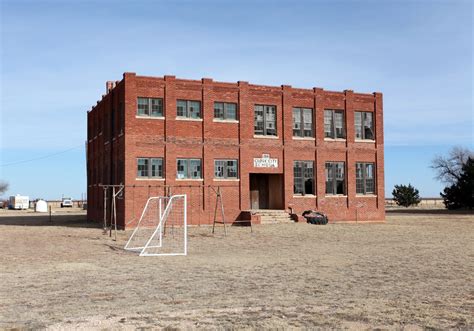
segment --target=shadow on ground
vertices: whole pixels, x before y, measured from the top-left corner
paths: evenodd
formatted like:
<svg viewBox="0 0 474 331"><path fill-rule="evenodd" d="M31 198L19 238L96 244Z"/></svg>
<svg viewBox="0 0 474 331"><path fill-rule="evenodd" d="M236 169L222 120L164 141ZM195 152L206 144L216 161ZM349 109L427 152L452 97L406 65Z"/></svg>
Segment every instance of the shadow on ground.
<svg viewBox="0 0 474 331"><path fill-rule="evenodd" d="M60 226L69 227L92 228L100 228L101 224L97 222L93 222L87 221L87 214L52 214L50 219L49 213L48 215L28 214L23 214L21 215L0 215L0 225L25 226Z"/></svg>
<svg viewBox="0 0 474 331"><path fill-rule="evenodd" d="M396 208L392 209L386 209L386 213L389 214L422 214L443 215L472 215L474 214L474 210L449 210L445 209L423 208Z"/></svg>

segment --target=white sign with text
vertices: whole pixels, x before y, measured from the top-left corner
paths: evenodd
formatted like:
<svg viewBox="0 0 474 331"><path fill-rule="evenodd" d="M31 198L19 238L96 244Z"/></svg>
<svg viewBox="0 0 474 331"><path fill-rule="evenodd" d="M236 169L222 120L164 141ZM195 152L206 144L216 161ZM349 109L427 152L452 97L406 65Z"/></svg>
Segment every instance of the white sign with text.
<svg viewBox="0 0 474 331"><path fill-rule="evenodd" d="M260 158L254 158L254 167L257 168L278 168L278 159L274 158L270 158L270 155L268 154L262 154L262 157Z"/></svg>

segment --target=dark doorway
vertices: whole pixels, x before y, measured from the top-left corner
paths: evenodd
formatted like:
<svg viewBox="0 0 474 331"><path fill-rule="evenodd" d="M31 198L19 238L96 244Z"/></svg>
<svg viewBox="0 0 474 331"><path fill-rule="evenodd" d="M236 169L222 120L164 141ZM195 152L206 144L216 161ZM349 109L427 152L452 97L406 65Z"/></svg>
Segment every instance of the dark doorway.
<svg viewBox="0 0 474 331"><path fill-rule="evenodd" d="M251 209L283 209L283 176L278 174L250 174L250 205Z"/></svg>

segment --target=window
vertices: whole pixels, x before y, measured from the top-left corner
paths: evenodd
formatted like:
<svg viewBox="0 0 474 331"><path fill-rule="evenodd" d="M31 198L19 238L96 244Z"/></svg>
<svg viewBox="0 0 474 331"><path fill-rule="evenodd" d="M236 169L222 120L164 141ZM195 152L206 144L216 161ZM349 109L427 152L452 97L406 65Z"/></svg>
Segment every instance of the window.
<svg viewBox="0 0 474 331"><path fill-rule="evenodd" d="M275 136L277 135L276 126L276 106L266 105L255 105L254 110L254 131L255 135L262 135Z"/></svg>
<svg viewBox="0 0 474 331"><path fill-rule="evenodd" d="M293 137L314 137L313 132L313 109L309 108L293 108Z"/></svg>
<svg viewBox="0 0 474 331"><path fill-rule="evenodd" d="M200 179L202 178L201 173L201 159L177 159L177 179Z"/></svg>
<svg viewBox="0 0 474 331"><path fill-rule="evenodd" d="M340 110L325 110L324 116L325 138L345 138L346 134L345 132L344 117L344 111Z"/></svg>
<svg viewBox="0 0 474 331"><path fill-rule="evenodd" d="M361 139L374 140L373 112L355 112L355 120L354 118L355 126L355 139Z"/></svg>
<svg viewBox="0 0 474 331"><path fill-rule="evenodd" d="M230 179L234 179L238 178L238 165L237 160L215 160L214 164L215 166L215 178Z"/></svg>
<svg viewBox="0 0 474 331"><path fill-rule="evenodd" d="M138 97L137 102L137 116L161 117L163 116L163 99L159 98L148 98Z"/></svg>
<svg viewBox="0 0 474 331"><path fill-rule="evenodd" d="M314 195L314 161L294 161L294 194L298 194L307 195L307 194Z"/></svg>
<svg viewBox="0 0 474 331"><path fill-rule="evenodd" d="M345 186L345 173L344 175L345 163L343 162L326 162L325 168L326 182L326 194L343 195L345 194L346 187Z"/></svg>
<svg viewBox="0 0 474 331"><path fill-rule="evenodd" d="M356 194L375 194L375 163L356 163Z"/></svg>
<svg viewBox="0 0 474 331"><path fill-rule="evenodd" d="M237 118L237 104L233 103L214 102L214 117L215 119L226 120L236 120Z"/></svg>
<svg viewBox="0 0 474 331"><path fill-rule="evenodd" d="M119 117L118 121L119 129L119 134L122 133L123 133L125 125L125 116L124 105L121 101L119 104L118 117Z"/></svg>
<svg viewBox="0 0 474 331"><path fill-rule="evenodd" d="M201 102L199 101L181 100L177 100L177 117L187 118L194 119L201 119Z"/></svg>
<svg viewBox="0 0 474 331"><path fill-rule="evenodd" d="M163 178L163 158L137 158L137 178Z"/></svg>

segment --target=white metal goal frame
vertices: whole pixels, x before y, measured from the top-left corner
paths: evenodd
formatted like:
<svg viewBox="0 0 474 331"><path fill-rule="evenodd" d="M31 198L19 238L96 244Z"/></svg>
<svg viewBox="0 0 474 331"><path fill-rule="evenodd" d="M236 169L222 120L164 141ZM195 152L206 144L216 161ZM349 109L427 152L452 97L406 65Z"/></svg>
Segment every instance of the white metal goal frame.
<svg viewBox="0 0 474 331"><path fill-rule="evenodd" d="M140 252L139 256L166 256L187 255L187 198L185 193L180 195L150 197L147 201L141 215L138 223L131 235L124 248L126 250L131 251ZM173 211L173 208L181 198L183 202L183 215L182 229L183 239L183 250L180 252L167 252L149 253L150 249L159 249L163 247L164 239L168 218ZM138 240L138 244L134 244L134 240L138 235L138 234L146 225L142 223L148 210L158 199L157 217L158 223L153 230L149 238L142 241Z"/></svg>

